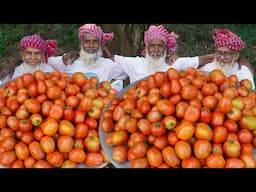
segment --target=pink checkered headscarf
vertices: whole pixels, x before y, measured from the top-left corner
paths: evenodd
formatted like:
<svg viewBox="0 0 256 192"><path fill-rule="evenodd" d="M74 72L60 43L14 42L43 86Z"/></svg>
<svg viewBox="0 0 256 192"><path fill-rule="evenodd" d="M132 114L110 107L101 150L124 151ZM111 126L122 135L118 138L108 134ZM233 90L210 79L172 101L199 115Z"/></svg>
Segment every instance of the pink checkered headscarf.
<svg viewBox="0 0 256 192"><path fill-rule="evenodd" d="M245 48L246 47L246 43L238 36L234 33L227 29L216 29L213 31L213 35L214 43L215 48L222 47L226 47L234 51L239 51Z"/></svg>
<svg viewBox="0 0 256 192"><path fill-rule="evenodd" d="M41 36L37 34L33 34L35 35L26 36L21 39L20 44L20 50L23 51L27 48L33 48L37 49L42 52L44 53L46 64L48 61L48 57L53 56L56 52L57 46L57 42L54 40L43 40Z"/></svg>
<svg viewBox="0 0 256 192"><path fill-rule="evenodd" d="M178 35L173 32L169 33L162 25L157 26L153 25L151 25L148 30L144 32L144 41L145 45L148 45L150 41L151 41L154 39L158 39L162 41L167 45L168 51L174 52L177 50L178 46L176 41L179 37Z"/></svg>
<svg viewBox="0 0 256 192"><path fill-rule="evenodd" d="M98 26L97 26L94 24L85 24L79 28L78 36L80 40L86 33L88 33L95 36L104 44L108 41L112 40L114 35L113 33L104 33L102 29Z"/></svg>

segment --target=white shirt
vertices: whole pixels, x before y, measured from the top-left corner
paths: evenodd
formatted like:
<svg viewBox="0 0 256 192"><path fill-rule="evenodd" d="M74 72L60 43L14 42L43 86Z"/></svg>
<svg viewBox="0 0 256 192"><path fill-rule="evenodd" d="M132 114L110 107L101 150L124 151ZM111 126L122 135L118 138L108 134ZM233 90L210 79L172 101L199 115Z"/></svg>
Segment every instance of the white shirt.
<svg viewBox="0 0 256 192"><path fill-rule="evenodd" d="M117 66L117 64L110 59L102 57L98 58L94 64L86 64L79 58L75 60L72 64L66 65L64 64L62 60L62 56L57 56L59 57L50 57L48 60L48 64L52 66L60 71L69 73L82 72L88 77L95 76L97 77L100 82L103 81L110 81L113 79L124 79L127 77Z"/></svg>
<svg viewBox="0 0 256 192"><path fill-rule="evenodd" d="M237 63L235 63L232 69L226 72L225 75L227 77L232 74L236 74L238 78L238 81L241 81L243 79L248 79L252 82L253 88L254 90L255 88L255 87L253 75L249 69L249 68L243 65L242 65L240 70L239 68L239 64ZM200 70L202 70L208 72L212 71L213 70L218 68L213 64L215 63L209 63L200 68Z"/></svg>
<svg viewBox="0 0 256 192"><path fill-rule="evenodd" d="M142 57L126 57L118 55L115 55L114 58L115 61L121 69L119 69L119 71L123 71L128 75L130 79L130 83L132 83L136 81L149 75L150 75L147 70L148 66L148 61L146 58ZM182 57L178 58L171 66L165 63L161 63L159 71L166 71L169 69L168 68L172 67L178 70L184 70L190 67L198 68L199 64L199 57L195 56L197 57Z"/></svg>
<svg viewBox="0 0 256 192"><path fill-rule="evenodd" d="M0 84L6 83L7 82L18 77L19 76L23 75L24 73L28 72L32 73L37 70L40 70L44 72L50 72L54 70L50 65L43 63L40 64L36 67L32 68L28 65L23 62L19 66L15 67L15 69L14 73L12 77L9 75L5 77L2 81L0 79Z"/></svg>

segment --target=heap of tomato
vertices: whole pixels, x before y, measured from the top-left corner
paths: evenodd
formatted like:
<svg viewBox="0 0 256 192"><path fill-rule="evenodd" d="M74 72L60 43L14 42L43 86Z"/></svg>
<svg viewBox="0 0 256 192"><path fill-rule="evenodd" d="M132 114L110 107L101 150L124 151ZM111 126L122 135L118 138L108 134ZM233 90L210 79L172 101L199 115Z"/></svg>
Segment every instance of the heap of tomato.
<svg viewBox="0 0 256 192"><path fill-rule="evenodd" d="M165 72L158 72L139 81L120 96L113 99L111 105L103 112L102 119L100 126L105 135L104 141L111 150L111 157L115 163L125 163L128 161L131 168L174 168L178 167L187 168L200 168L204 167L213 168L252 168L256 167L255 159L253 152L256 142L256 94L252 89L252 84L249 80L245 79L238 83L237 75L231 75L227 77L219 70L215 70L207 74L202 71L198 71L194 68L190 68L186 71L179 71L172 68Z"/></svg>
<svg viewBox="0 0 256 192"><path fill-rule="evenodd" d="M38 70L32 74L26 73L14 80L9 82L3 87L0 88L0 164L5 167L21 168L56 167L67 168L76 167L82 165L82 167L100 167L109 161L105 155L101 147L98 134L98 129L99 119L105 104L115 96L111 91L111 86L110 82L104 81L100 83L94 76L89 79L82 73L78 72L70 76L66 73L61 73L57 70L50 73L44 73Z"/></svg>

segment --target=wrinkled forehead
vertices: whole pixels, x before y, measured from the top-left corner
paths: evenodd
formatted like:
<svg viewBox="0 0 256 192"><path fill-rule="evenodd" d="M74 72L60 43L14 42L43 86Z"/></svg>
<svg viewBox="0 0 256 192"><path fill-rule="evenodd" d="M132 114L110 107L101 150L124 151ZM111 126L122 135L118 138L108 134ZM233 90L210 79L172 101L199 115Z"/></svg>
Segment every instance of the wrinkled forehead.
<svg viewBox="0 0 256 192"><path fill-rule="evenodd" d="M36 53L40 53L38 52L42 53L42 51L39 51L41 50L34 48L28 47L24 50L23 51L23 52L27 52Z"/></svg>
<svg viewBox="0 0 256 192"><path fill-rule="evenodd" d="M232 50L226 47L219 47L215 49L218 51L223 51L224 53L224 51L228 52L232 51Z"/></svg>
<svg viewBox="0 0 256 192"><path fill-rule="evenodd" d="M83 40L91 41L95 41L95 40L99 41L99 38L89 33L88 33L84 34L84 35L82 39Z"/></svg>
<svg viewBox="0 0 256 192"><path fill-rule="evenodd" d="M152 46L153 45L157 45L166 46L166 45L162 40L158 39L153 39L148 43L150 44L147 44Z"/></svg>

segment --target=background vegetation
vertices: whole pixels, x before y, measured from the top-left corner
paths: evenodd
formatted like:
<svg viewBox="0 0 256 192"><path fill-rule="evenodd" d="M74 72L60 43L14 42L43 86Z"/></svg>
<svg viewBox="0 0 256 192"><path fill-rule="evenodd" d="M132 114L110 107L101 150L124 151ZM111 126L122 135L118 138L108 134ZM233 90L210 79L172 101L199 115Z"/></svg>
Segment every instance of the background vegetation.
<svg viewBox="0 0 256 192"><path fill-rule="evenodd" d="M247 48L241 52L253 65L255 67L256 63L256 24L163 24L169 31L173 31L181 37L178 40L179 47L178 51L178 55L183 56L190 56L201 55L213 52L212 30L219 28L227 28L239 35L247 44ZM59 55L72 50L79 50L77 36L78 28L83 24L0 24L0 69L7 66L8 64L7 60L11 57L17 56L19 41L23 36L38 33L42 35L44 39L55 39L58 43L58 50L57 55ZM105 32L114 32L115 36L113 41L108 44L109 49L114 53L126 56L134 56L139 55L144 46L143 39L144 31L147 30L150 24L99 24Z"/></svg>

